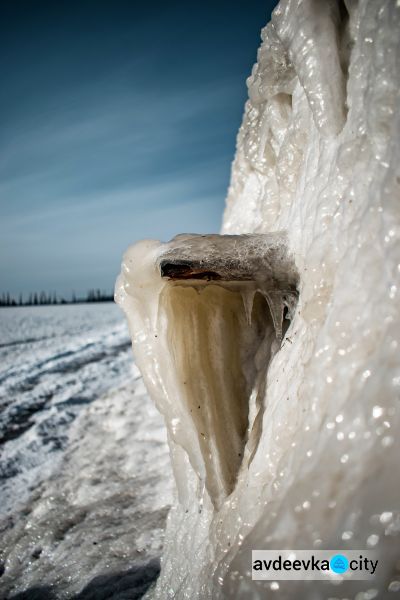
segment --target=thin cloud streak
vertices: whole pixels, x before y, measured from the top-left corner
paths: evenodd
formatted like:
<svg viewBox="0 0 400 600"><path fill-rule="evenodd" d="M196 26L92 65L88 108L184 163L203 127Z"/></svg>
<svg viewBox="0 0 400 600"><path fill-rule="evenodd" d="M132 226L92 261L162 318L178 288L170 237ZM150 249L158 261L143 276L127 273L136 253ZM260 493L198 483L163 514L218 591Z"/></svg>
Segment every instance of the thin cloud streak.
<svg viewBox="0 0 400 600"><path fill-rule="evenodd" d="M61 293L84 292L90 287L111 288L125 247L143 237L166 239L181 231L219 231L237 132L246 95L245 80L256 57L259 32L274 4L259 0L240 3L207 1L190 5L181 1L148 5L121 0L114 3L88 0L83 3L15 0L0 6L0 68L4 76L0 97L0 291L25 292L55 289Z"/></svg>
<svg viewBox="0 0 400 600"><path fill-rule="evenodd" d="M113 104L101 106L103 113L98 109L95 117L89 115L86 107L82 107L75 122L59 114L58 122L40 127L26 139L18 139L18 130L12 142L4 144L1 153L5 158L0 168L2 179L0 185L0 197L7 200L1 204L1 214L11 214L16 211L26 202L26 209L37 210L33 202L37 197L42 204L73 201L71 190L80 199L79 188L89 179L88 201L96 184L100 164L105 163L102 178L109 168L112 177L109 186L111 190L125 178L134 179L136 186L155 178L167 179L188 170L184 160L178 160L173 153L186 145L190 154L197 153L197 163L200 168L206 163L213 164L221 158L209 148L210 138L218 141L219 136L224 137L226 127L216 128L211 132L194 126L202 114L212 114L225 105L231 89L226 83L217 90L197 90L197 94L184 91L180 94L175 90L163 98L162 108L159 101L146 103L144 97L140 97L141 106L140 119L132 118L133 108L140 100L128 102L125 98L123 112L119 112ZM82 169L74 169L78 157L82 163ZM110 163L110 156L118 152L118 159ZM96 148L94 160L85 153L93 151ZM190 160L189 171L195 166ZM106 186L102 181L101 188Z"/></svg>

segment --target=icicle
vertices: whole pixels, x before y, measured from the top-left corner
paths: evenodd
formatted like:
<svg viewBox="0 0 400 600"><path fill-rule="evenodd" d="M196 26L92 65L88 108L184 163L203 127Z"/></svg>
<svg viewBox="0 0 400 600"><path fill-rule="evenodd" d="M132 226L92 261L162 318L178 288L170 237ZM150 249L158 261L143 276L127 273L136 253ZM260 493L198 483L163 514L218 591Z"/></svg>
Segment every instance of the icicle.
<svg viewBox="0 0 400 600"><path fill-rule="evenodd" d="M256 290L251 290L245 289L241 291L241 295L246 315L246 319L249 326L251 326L252 320L252 312L254 300L254 295L255 297Z"/></svg>
<svg viewBox="0 0 400 600"><path fill-rule="evenodd" d="M282 329L283 317L285 305L282 292L275 292L271 291L265 292L261 291L266 299L267 300L274 326L276 337L279 342L283 341L282 340Z"/></svg>

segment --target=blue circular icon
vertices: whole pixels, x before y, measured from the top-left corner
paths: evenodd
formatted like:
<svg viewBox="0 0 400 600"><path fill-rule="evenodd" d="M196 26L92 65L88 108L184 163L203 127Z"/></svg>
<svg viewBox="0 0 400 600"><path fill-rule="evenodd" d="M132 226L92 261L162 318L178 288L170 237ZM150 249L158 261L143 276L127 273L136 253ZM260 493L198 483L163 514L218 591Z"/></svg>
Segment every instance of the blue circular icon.
<svg viewBox="0 0 400 600"><path fill-rule="evenodd" d="M345 555L339 554L338 554L333 556L330 560L330 567L333 572L340 574L344 573L348 570L349 566L349 562Z"/></svg>

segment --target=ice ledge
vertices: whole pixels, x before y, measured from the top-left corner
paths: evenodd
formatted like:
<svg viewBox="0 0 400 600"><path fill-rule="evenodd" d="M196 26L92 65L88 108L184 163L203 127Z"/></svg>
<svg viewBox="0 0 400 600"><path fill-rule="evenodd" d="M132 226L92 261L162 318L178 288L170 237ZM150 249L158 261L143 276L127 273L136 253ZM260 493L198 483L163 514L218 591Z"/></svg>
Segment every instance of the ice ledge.
<svg viewBox="0 0 400 600"><path fill-rule="evenodd" d="M285 307L290 315L297 300L298 275L294 261L287 248L287 238L285 232L275 232L268 234L216 235L181 234L169 242L166 249L161 253L156 263L162 277L183 285L185 281L193 286L211 282L239 292L242 296L249 323L251 323L251 313L254 296L258 292L264 296L271 312L277 339L282 340L282 325Z"/></svg>

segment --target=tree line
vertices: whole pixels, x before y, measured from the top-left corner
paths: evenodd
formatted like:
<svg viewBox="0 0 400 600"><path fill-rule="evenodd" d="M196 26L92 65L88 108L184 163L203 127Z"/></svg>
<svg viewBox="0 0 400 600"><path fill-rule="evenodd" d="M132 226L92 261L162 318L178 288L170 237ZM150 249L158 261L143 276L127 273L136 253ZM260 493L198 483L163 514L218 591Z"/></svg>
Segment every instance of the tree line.
<svg viewBox="0 0 400 600"><path fill-rule="evenodd" d="M73 292L69 299L59 295L55 292L47 293L43 291L39 293L35 292L29 294L25 299L21 293L18 297L14 297L8 292L2 294L0 300L0 306L26 306L49 305L61 305L79 303L107 302L113 300L113 293L108 294L98 289L90 289L84 297L79 297Z"/></svg>

